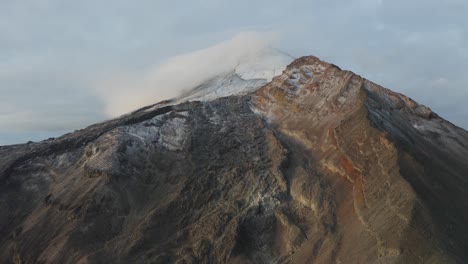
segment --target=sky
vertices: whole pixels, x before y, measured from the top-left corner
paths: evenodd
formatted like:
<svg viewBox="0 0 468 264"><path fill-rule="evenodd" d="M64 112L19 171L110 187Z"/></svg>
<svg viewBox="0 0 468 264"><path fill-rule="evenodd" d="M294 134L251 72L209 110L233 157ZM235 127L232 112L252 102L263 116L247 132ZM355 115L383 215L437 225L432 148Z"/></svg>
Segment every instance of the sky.
<svg viewBox="0 0 468 264"><path fill-rule="evenodd" d="M39 140L69 132L116 116L143 104L151 104L173 96L204 78L228 67L238 59L267 46L273 46L295 57L313 55L352 71L383 86L404 94L427 106L456 125L468 129L468 73L468 0L290 0L286 1L264 0L202 0L198 1L118 0L0 0L0 145Z"/></svg>

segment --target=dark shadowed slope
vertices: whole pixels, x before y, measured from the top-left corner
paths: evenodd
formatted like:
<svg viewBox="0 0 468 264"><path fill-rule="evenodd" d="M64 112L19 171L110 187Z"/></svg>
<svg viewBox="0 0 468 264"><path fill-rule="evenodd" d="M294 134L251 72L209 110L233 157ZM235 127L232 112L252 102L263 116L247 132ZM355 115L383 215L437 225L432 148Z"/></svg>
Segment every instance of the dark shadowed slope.
<svg viewBox="0 0 468 264"><path fill-rule="evenodd" d="M209 95L209 102L165 102L142 109L126 116L48 141L0 148L0 263L29 263L464 263L468 262L468 144L468 133L444 120L427 108L402 95L389 91L354 74L312 57L303 57L293 62L283 73L256 91L248 86L250 93L219 98ZM225 86L228 79L223 77L207 88L216 91L212 85Z"/></svg>

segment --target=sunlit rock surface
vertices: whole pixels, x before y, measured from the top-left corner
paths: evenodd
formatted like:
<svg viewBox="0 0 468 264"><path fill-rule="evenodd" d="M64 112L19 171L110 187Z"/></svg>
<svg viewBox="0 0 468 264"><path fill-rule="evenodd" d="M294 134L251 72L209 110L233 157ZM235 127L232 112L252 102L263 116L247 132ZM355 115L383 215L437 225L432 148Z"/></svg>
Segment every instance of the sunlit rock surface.
<svg viewBox="0 0 468 264"><path fill-rule="evenodd" d="M0 147L0 263L468 263L468 133L444 120L427 108L402 95L383 88L359 76L313 57L304 57L296 60L281 74L268 83L259 79L245 80L236 72L217 78L179 98L147 107L117 119L95 125L62 137L37 143Z"/></svg>

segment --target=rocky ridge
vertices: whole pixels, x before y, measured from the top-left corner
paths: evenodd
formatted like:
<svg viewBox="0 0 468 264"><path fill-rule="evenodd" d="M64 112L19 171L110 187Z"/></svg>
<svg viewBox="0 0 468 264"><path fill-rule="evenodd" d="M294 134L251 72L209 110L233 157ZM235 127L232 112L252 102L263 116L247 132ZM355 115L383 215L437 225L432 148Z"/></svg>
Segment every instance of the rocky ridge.
<svg viewBox="0 0 468 264"><path fill-rule="evenodd" d="M297 59L270 82L243 79L236 73L215 79L189 92L190 98L179 98L143 108L120 118L95 125L58 138L37 143L0 147L0 263L337 263L463 263L468 261L467 213L468 133L444 120L427 108L402 95L383 88L355 74L310 56ZM245 87L239 94L234 87ZM228 86L236 79L236 85Z"/></svg>

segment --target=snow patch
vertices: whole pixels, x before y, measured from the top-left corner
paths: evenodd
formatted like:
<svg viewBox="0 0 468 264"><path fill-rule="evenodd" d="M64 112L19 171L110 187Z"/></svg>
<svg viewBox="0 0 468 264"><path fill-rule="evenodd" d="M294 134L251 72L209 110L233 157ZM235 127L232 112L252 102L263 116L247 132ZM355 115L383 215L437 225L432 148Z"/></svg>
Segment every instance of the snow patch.
<svg viewBox="0 0 468 264"><path fill-rule="evenodd" d="M270 48L260 51L255 55L241 59L236 67L228 73L222 74L204 83L185 93L176 99L174 103L180 103L188 101L210 101L218 98L236 95L244 95L253 92L272 80L276 76L281 75L286 67L294 58L279 51Z"/></svg>
<svg viewBox="0 0 468 264"><path fill-rule="evenodd" d="M253 92L268 82L266 80L262 79L245 80L240 78L236 73L232 72L228 74L223 76L219 76L197 87L177 100L176 103L179 103L187 101L209 101L214 100L218 98L225 97L233 95L244 95Z"/></svg>
<svg viewBox="0 0 468 264"><path fill-rule="evenodd" d="M286 67L294 58L279 51L271 48L260 51L257 55L250 58L241 63L236 67L235 72L238 76L245 80L261 79L265 80L269 82L276 76L280 75Z"/></svg>
<svg viewBox="0 0 468 264"><path fill-rule="evenodd" d="M138 139L143 143L158 143L168 149L173 151L182 149L189 133L189 129L186 123L186 117L188 117L188 111L177 113L182 116L167 119L167 114L163 115L157 116L147 121L131 126L126 127L124 132L128 135Z"/></svg>

